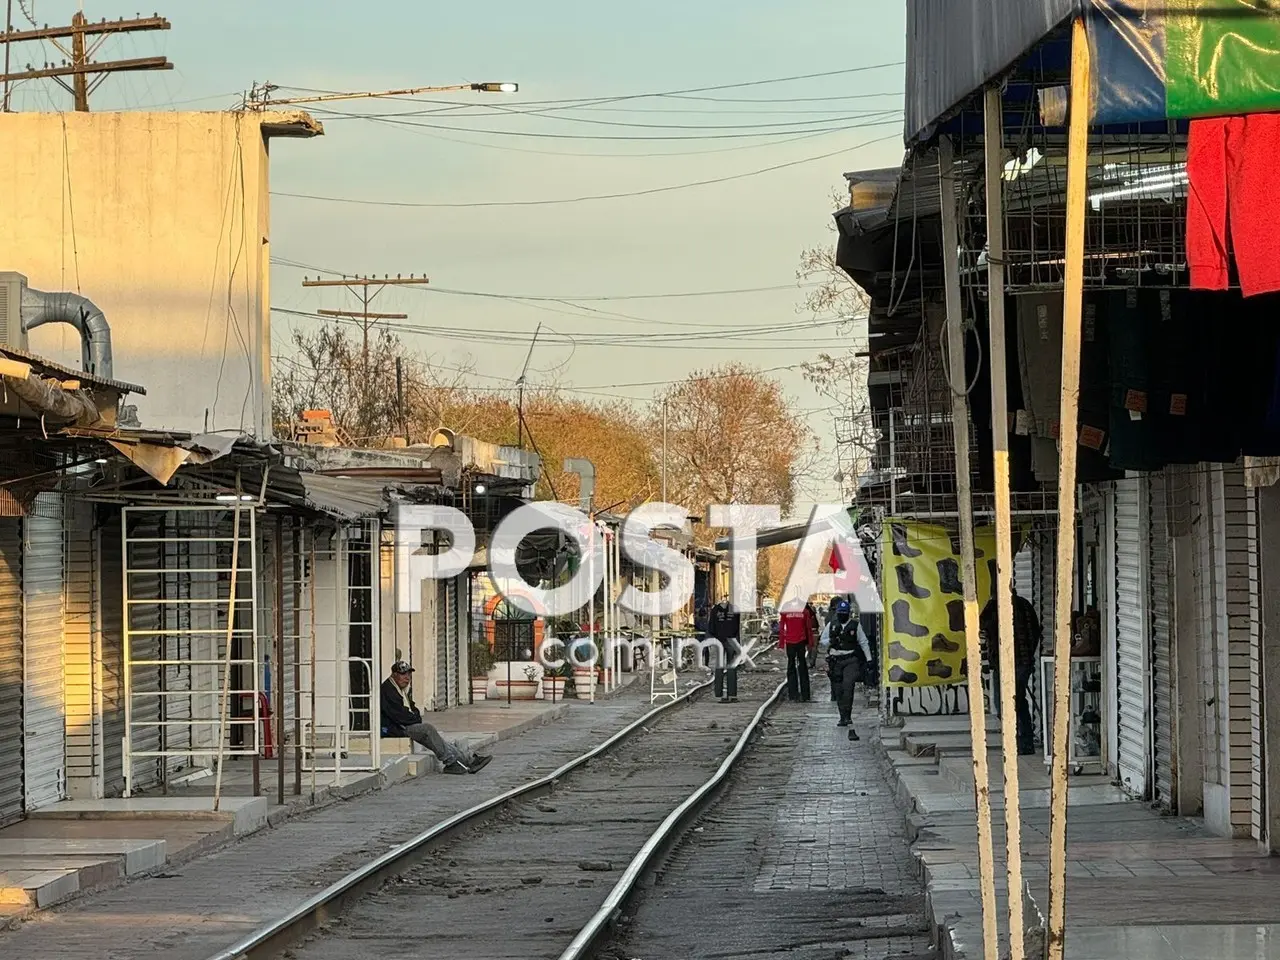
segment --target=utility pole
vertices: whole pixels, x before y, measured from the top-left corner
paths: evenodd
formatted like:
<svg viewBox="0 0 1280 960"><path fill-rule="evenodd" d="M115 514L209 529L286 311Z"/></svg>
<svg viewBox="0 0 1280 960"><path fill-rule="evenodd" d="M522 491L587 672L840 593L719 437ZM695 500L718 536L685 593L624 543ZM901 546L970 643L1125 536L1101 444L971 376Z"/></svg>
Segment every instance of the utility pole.
<svg viewBox="0 0 1280 960"><path fill-rule="evenodd" d="M12 29L12 4L10 0L5 32L0 37L0 41L5 47L5 69L0 78L4 91L3 110L9 112L11 85L29 80L52 79L74 97L74 110L88 113L90 96L110 73L149 70L170 70L174 65L165 57L150 57L98 62L91 59L111 35L171 29L170 21L159 16L90 23L81 10L73 15L71 25L66 27L42 27L18 31ZM49 40L67 59L61 64L46 63L37 68L28 63L23 71L10 72L11 48L14 43ZM62 41L71 40L69 49ZM62 78L70 78L70 85Z"/></svg>
<svg viewBox="0 0 1280 960"><path fill-rule="evenodd" d="M661 498L663 503L667 503L667 449L668 401L665 397L662 402L662 476L661 481L662 489Z"/></svg>
<svg viewBox="0 0 1280 960"><path fill-rule="evenodd" d="M517 382L518 390L518 448L523 450L524 419L523 408L524 386L527 372L534 348L541 330L541 323L539 323L535 330L525 362Z"/></svg>
<svg viewBox="0 0 1280 960"><path fill-rule="evenodd" d="M367 390L369 374L369 332L374 323L381 320L400 320L409 318L405 313L377 313L369 311L370 305L383 290L390 286L423 285L430 283L428 278L411 275L407 279L398 275L394 278L359 277L336 279L311 279L304 277L302 287L345 287L361 301L362 309L358 311L319 309L317 313L323 316L358 320L362 328L362 369L364 385Z"/></svg>

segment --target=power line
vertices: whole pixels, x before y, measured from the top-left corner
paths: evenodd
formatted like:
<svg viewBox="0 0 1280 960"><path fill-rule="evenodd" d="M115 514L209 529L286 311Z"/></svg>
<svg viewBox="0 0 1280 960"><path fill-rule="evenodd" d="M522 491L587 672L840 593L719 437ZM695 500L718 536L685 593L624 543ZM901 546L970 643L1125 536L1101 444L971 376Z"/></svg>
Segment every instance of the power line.
<svg viewBox="0 0 1280 960"><path fill-rule="evenodd" d="M808 157L776 164L739 174L621 193L588 195L565 198L499 201L445 202L425 202L378 200L273 191L271 195L284 198L357 205L427 209L491 208L558 205L641 197L736 181L838 156L897 138L895 133L859 143L853 146Z"/></svg>

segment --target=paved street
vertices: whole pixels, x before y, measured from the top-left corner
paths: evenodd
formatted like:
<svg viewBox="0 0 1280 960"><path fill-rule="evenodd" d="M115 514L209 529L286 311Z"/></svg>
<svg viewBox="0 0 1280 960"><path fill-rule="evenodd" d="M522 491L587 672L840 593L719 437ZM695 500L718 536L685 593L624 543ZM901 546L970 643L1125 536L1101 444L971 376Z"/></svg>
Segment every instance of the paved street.
<svg viewBox="0 0 1280 960"><path fill-rule="evenodd" d="M812 704L784 704L772 719L767 734L753 748L730 789L677 850L613 948L613 957L626 958L785 956L793 960L841 957L851 960L922 959L932 956L923 898L898 811L880 765L870 713L858 717L864 739L852 744L836 725L834 706L820 699Z"/></svg>

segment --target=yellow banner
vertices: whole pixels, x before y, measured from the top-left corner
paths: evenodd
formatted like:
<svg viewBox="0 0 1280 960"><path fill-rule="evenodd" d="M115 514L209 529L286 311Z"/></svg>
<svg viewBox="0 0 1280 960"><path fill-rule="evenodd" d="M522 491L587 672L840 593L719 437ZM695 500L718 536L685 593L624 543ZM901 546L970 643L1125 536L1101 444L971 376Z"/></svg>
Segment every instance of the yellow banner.
<svg viewBox="0 0 1280 960"><path fill-rule="evenodd" d="M884 524L881 560L884 615L882 669L884 685L891 687L918 687L954 684L965 680L967 669L963 597L958 535L954 538L946 528L911 521L887 519ZM975 529L975 547L978 579L977 588L979 613L992 596L996 569L994 528L988 526Z"/></svg>

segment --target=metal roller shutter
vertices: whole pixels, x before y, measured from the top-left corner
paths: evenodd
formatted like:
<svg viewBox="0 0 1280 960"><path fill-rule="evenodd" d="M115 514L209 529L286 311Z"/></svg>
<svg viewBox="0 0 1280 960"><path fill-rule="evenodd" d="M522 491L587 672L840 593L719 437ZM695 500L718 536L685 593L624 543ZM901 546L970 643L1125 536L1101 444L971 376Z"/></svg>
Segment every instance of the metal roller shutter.
<svg viewBox="0 0 1280 960"><path fill-rule="evenodd" d="M1174 678L1172 660L1171 548L1168 529L1167 482L1164 474L1154 474L1149 478L1148 518L1149 632L1151 647L1151 668L1153 764L1152 797L1154 803L1165 812L1175 812L1174 773Z"/></svg>
<svg viewBox="0 0 1280 960"><path fill-rule="evenodd" d="M1254 492L1245 486L1242 468L1230 467L1223 470L1225 579L1227 639L1227 711L1231 820L1234 827L1260 841L1263 837L1263 796L1260 594L1256 500Z"/></svg>
<svg viewBox="0 0 1280 960"><path fill-rule="evenodd" d="M460 665L461 630L460 626L462 615L460 600L460 580L456 577L447 581L448 615L447 659L447 672L446 697L441 706L448 707L459 703L459 686L458 677Z"/></svg>
<svg viewBox="0 0 1280 960"><path fill-rule="evenodd" d="M23 777L23 664L21 546L21 522L14 518L0 517L0 826L22 817L24 812Z"/></svg>
<svg viewBox="0 0 1280 960"><path fill-rule="evenodd" d="M436 636L435 651L436 669L433 710L446 709L448 702L449 674L450 620L449 581L440 580L437 587Z"/></svg>
<svg viewBox="0 0 1280 960"><path fill-rule="evenodd" d="M25 800L28 811L59 801L65 797L66 786L63 621L64 566L62 502L58 495L40 494L24 523L22 577L23 589L24 682L23 715Z"/></svg>
<svg viewBox="0 0 1280 960"><path fill-rule="evenodd" d="M1143 503L1142 481L1135 479L1123 479L1114 484L1115 509L1114 554L1115 589L1114 594L1117 650L1117 706L1118 774L1121 787L1133 797L1147 796L1148 757L1147 714L1146 596Z"/></svg>
<svg viewBox="0 0 1280 960"><path fill-rule="evenodd" d="M99 507L97 547L101 586L100 599L100 626L102 638L103 779L105 796L117 796L122 793L125 784L123 768L124 710L123 649L123 586L121 556L121 529L118 509Z"/></svg>

